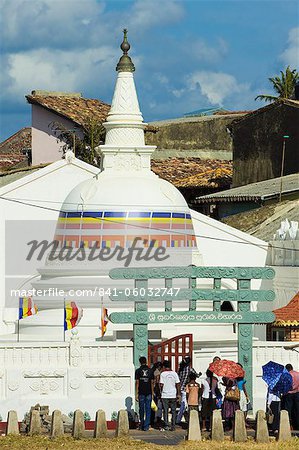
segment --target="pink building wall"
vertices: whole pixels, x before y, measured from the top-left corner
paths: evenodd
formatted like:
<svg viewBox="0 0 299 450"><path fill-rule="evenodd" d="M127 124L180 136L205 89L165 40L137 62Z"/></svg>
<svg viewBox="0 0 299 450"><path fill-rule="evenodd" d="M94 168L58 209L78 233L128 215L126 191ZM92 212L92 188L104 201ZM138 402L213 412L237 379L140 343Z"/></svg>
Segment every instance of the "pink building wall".
<svg viewBox="0 0 299 450"><path fill-rule="evenodd" d="M49 162L53 162L62 159L63 155L63 147L66 143L60 140L51 128L51 123L55 122L60 124L67 129L74 129L75 125L72 121L64 118L38 105L32 104L32 165L36 165ZM76 132L77 136L82 136L82 132L79 128Z"/></svg>

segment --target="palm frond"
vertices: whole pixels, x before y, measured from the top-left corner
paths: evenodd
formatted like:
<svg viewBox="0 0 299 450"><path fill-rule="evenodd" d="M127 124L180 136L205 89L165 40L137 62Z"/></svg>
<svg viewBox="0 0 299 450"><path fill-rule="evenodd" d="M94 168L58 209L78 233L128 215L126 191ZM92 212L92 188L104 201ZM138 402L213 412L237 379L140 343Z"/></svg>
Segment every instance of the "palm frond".
<svg viewBox="0 0 299 450"><path fill-rule="evenodd" d="M262 94L257 96L256 95L255 100L260 99L258 100L263 100L267 102L277 101L280 98L275 96L269 95L262 95Z"/></svg>
<svg viewBox="0 0 299 450"><path fill-rule="evenodd" d="M289 65L284 71L280 71L280 77L279 75L272 77L268 78L268 79L272 85L273 90L279 95L277 97L269 95L258 95L255 100L259 99L260 100L269 101L269 102L277 100L279 98L290 98L294 93L296 81L299 79L299 74L296 69L291 70Z"/></svg>

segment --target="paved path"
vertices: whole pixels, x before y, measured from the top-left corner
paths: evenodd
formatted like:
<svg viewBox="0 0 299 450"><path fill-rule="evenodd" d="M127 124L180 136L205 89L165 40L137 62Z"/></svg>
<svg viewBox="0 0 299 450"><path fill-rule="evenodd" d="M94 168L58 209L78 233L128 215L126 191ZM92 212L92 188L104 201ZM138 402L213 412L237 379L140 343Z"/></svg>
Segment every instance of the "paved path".
<svg viewBox="0 0 299 450"><path fill-rule="evenodd" d="M139 439L149 443L152 443L160 445L174 445L178 444L184 440L186 435L186 430L182 430L181 428L177 428L175 432L167 431L161 431L154 429L148 432L144 432L137 430L130 430L130 437L135 439Z"/></svg>

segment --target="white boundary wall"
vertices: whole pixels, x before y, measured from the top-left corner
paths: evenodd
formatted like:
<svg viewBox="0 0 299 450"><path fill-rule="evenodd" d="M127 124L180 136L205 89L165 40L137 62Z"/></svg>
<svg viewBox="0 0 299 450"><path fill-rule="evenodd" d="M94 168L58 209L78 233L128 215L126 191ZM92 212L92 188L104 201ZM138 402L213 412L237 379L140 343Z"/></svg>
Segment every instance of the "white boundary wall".
<svg viewBox="0 0 299 450"><path fill-rule="evenodd" d="M0 413L4 419L9 409L16 409L20 419L29 408L37 403L50 406L50 410L59 409L67 414L77 408L90 413L92 420L97 409L103 409L109 421L112 412L123 408L134 409L134 368L132 362L132 344L120 344L113 342L95 342L89 343L81 342L78 336L74 334L69 342L49 344L45 343L27 342L0 344ZM292 363L296 371L299 367L299 353L292 351L286 351L283 347L289 343L277 342L268 342L256 341L254 345L253 369L254 379L254 410L265 408L266 386L262 379L262 365L271 360L285 364ZM202 347L196 341L195 345L193 366L204 373L214 355L218 355L222 358L237 360L237 353L235 342L224 344L219 343L219 349L214 345L210 347L206 346Z"/></svg>
<svg viewBox="0 0 299 450"><path fill-rule="evenodd" d="M9 343L0 345L0 413L5 421L8 410L12 409L17 411L20 421L23 417L24 413L37 403L50 406L50 410L59 409L66 414L78 408L89 413L93 421L97 409L105 409L107 420L109 420L113 411L131 407L135 395L134 384L134 369L132 361L132 344L124 345L119 345L115 343L94 342L89 344L82 344L77 336L74 334L70 342L49 344L45 343Z"/></svg>

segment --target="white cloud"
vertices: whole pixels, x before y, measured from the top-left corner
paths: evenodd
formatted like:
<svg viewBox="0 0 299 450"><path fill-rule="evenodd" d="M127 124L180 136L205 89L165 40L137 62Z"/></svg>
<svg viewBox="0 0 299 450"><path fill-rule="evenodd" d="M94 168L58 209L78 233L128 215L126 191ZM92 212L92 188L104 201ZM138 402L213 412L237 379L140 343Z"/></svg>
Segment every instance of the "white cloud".
<svg viewBox="0 0 299 450"><path fill-rule="evenodd" d="M286 66L290 65L291 69L299 67L299 27L295 27L295 28L290 29L289 33L287 46L283 53L280 55L280 59L284 62Z"/></svg>
<svg viewBox="0 0 299 450"><path fill-rule="evenodd" d="M186 88L182 88L180 89L174 89L172 90L172 94L177 98L181 98L184 94L186 92Z"/></svg>
<svg viewBox="0 0 299 450"><path fill-rule="evenodd" d="M1 30L2 34L5 38L3 44L7 50L36 48L40 47L65 48L85 45L93 40L95 31L104 36L106 28L106 22L103 18L104 10L104 3L93 0L28 0L2 0Z"/></svg>
<svg viewBox="0 0 299 450"><path fill-rule="evenodd" d="M1 32L5 39L2 43L5 51L12 51L36 48L76 48L111 43L111 31L115 30L120 35L123 27L127 27L138 35L143 34L150 28L154 26L175 23L184 16L184 9L180 2L172 0L166 0L160 2L149 0L137 0L129 4L125 8L121 8L110 11L105 11L105 1L89 0L1 0L1 16L0 20Z"/></svg>
<svg viewBox="0 0 299 450"><path fill-rule="evenodd" d="M215 105L217 104L222 105L223 101L229 96L239 94L249 89L249 85L245 83L238 84L236 78L232 75L225 73L220 72L204 71L197 71L192 74L188 77L187 84L189 85L189 89L192 90L200 89L202 95L206 97L210 103Z"/></svg>
<svg viewBox="0 0 299 450"><path fill-rule="evenodd" d="M168 85L169 83L169 78L163 74L161 73L155 73L153 77L155 79L162 85Z"/></svg>
<svg viewBox="0 0 299 450"><path fill-rule="evenodd" d="M115 60L115 49L106 47L82 50L79 58L76 50L70 51L41 49L9 55L7 69L10 82L5 95L17 98L20 102L24 102L24 95L35 89L55 90L64 91L84 91L84 87L92 85L103 85L106 81L111 79L111 74Z"/></svg>
<svg viewBox="0 0 299 450"><path fill-rule="evenodd" d="M210 63L218 62L221 58L227 54L228 50L228 46L225 40L219 37L217 44L213 46L208 43L203 39L198 39L191 43L189 45L187 49L192 55L194 59L196 59L200 61L204 61Z"/></svg>
<svg viewBox="0 0 299 450"><path fill-rule="evenodd" d="M133 5L128 15L127 22L129 26L133 27L138 30L142 30L159 24L174 23L178 21L183 18L184 14L184 9L181 3L177 1L173 0L164 0L159 2L151 0L137 0Z"/></svg>

